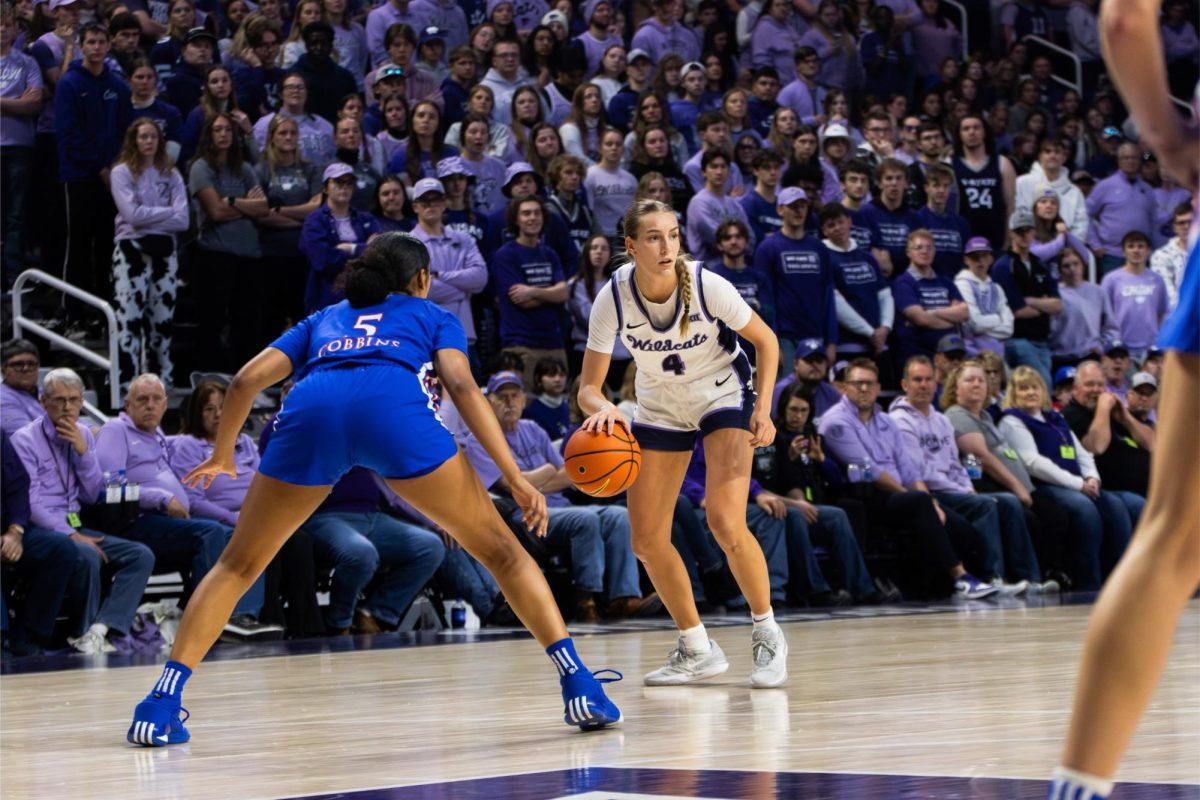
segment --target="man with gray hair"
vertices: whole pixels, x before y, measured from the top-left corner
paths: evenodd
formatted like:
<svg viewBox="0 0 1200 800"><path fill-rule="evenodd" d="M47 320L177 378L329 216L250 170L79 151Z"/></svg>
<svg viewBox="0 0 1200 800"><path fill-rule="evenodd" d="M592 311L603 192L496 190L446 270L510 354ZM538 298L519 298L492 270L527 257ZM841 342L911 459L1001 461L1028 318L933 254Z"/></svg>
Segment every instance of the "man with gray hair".
<svg viewBox="0 0 1200 800"><path fill-rule="evenodd" d="M218 560L233 532L232 528L214 520L191 517L188 495L169 464L167 439L159 426L167 408L168 397L161 379L151 372L134 377L125 398L124 409L117 418L111 419L100 429L96 442L100 470L115 475L122 469L128 482L139 484L141 516L122 533L149 546L160 562L178 563L182 558L190 562L188 586L193 589ZM264 579L261 574L236 606L225 631L238 638L264 638L282 633L281 627L260 625L256 620L264 601Z"/></svg>
<svg viewBox="0 0 1200 800"><path fill-rule="evenodd" d="M36 526L60 533L74 541L77 557L71 577L72 593L82 600L79 635L68 640L80 653L91 654L116 650L108 641L109 636L127 634L154 564L154 555L146 545L82 527L80 516L81 504L94 502L104 486L93 434L79 418L83 403L83 382L73 370L63 368L50 371L43 380L41 401L46 414L20 428L12 437L12 444L30 477L29 495L31 519ZM107 598L101 599L107 587Z"/></svg>

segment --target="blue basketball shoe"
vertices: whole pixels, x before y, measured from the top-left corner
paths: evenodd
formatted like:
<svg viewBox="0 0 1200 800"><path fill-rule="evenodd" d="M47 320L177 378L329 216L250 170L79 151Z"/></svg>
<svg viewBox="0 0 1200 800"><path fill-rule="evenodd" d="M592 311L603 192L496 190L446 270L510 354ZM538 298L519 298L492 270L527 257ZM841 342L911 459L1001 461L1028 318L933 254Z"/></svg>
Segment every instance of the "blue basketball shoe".
<svg viewBox="0 0 1200 800"><path fill-rule="evenodd" d="M190 716L189 712L181 707L178 699L170 698L158 693L153 693L135 707L134 718L127 735L127 741L137 745L153 747L185 743L191 738L184 724Z"/></svg>
<svg viewBox="0 0 1200 800"><path fill-rule="evenodd" d="M578 727L585 732L621 724L623 717L619 709L606 695L601 684L623 680L623 674L615 670L607 669L592 673L585 669L581 669L570 674L562 675L560 681L564 703L564 721L569 725ZM607 675L600 677L604 673L612 673L613 677Z"/></svg>

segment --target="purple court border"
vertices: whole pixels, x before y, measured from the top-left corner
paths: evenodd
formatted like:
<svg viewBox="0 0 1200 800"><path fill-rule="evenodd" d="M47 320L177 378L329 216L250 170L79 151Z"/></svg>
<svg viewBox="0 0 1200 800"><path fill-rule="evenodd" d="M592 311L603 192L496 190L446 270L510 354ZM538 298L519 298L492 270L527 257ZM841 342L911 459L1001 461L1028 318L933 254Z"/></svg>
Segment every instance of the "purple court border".
<svg viewBox="0 0 1200 800"><path fill-rule="evenodd" d="M1045 800L1047 786L1045 780L867 774L767 772L623 768L600 767L554 771L421 785L304 796L304 800L512 800L555 800L593 792L589 799L603 797L605 792L635 793L729 800L943 800ZM1200 796L1200 786L1176 784L1120 783L1112 794L1112 800L1197 800Z"/></svg>

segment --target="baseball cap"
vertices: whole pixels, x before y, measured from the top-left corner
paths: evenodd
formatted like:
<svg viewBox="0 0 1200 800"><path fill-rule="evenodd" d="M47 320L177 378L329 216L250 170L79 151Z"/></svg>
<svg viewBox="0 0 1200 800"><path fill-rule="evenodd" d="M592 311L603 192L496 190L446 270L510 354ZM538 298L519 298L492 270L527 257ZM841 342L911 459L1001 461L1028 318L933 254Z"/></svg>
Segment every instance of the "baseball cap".
<svg viewBox="0 0 1200 800"><path fill-rule="evenodd" d="M1048 197L1052 198L1059 199L1059 194L1050 184L1044 183L1039 186L1035 200Z"/></svg>
<svg viewBox="0 0 1200 800"><path fill-rule="evenodd" d="M845 126L838 124L831 124L826 127L822 136L822 143L833 138L842 138L849 139L850 135Z"/></svg>
<svg viewBox="0 0 1200 800"><path fill-rule="evenodd" d="M705 68L701 63L693 61L694 62L689 62L682 67L680 74L681 79L687 76L690 72L698 70L702 73L705 73Z"/></svg>
<svg viewBox="0 0 1200 800"><path fill-rule="evenodd" d="M1139 372L1134 374L1131 380L1131 389L1135 390L1142 386L1150 386L1156 389L1158 384L1157 379L1149 373L1145 372Z"/></svg>
<svg viewBox="0 0 1200 800"><path fill-rule="evenodd" d="M326 167L323 174L323 183L330 180L334 180L347 175L353 175L354 171L352 167L342 162L333 162Z"/></svg>
<svg viewBox="0 0 1200 800"><path fill-rule="evenodd" d="M502 188L502 193L507 197L511 197L511 193L510 186L518 177L524 174L532 174L535 178L538 184L540 192L543 185L543 179L529 163L525 162L514 162L506 170L504 182Z"/></svg>
<svg viewBox="0 0 1200 800"><path fill-rule="evenodd" d="M648 60L653 61L649 53L643 49L639 48L634 48L627 53L627 64L633 64L638 58L644 58Z"/></svg>
<svg viewBox="0 0 1200 800"><path fill-rule="evenodd" d="M808 338L798 342L795 352L794 359L807 359L812 356L819 355L822 359L826 358L825 344L822 338Z"/></svg>
<svg viewBox="0 0 1200 800"><path fill-rule="evenodd" d="M1101 138L1107 140L1115 139L1124 137L1121 131L1114 126L1106 126L1101 133Z"/></svg>
<svg viewBox="0 0 1200 800"><path fill-rule="evenodd" d="M52 10L80 1L78 0L50 0L49 4L49 8Z"/></svg>
<svg viewBox="0 0 1200 800"><path fill-rule="evenodd" d="M542 17L541 22L542 25L549 26L552 22L556 22L566 27L568 23L564 14L556 9L549 11Z"/></svg>
<svg viewBox="0 0 1200 800"><path fill-rule="evenodd" d="M964 247L964 255L968 255L983 252L994 252L989 242L985 237L979 236L969 238Z"/></svg>
<svg viewBox="0 0 1200 800"><path fill-rule="evenodd" d="M957 334L952 333L943 336L939 340L935 352L943 354L958 352L965 354L966 350L965 342L961 336Z"/></svg>
<svg viewBox="0 0 1200 800"><path fill-rule="evenodd" d="M1058 369L1054 376L1054 385L1057 386L1074 381L1077 372L1077 368L1073 366L1063 366Z"/></svg>
<svg viewBox="0 0 1200 800"><path fill-rule="evenodd" d="M490 394L507 385L514 385L524 390L524 385L522 377L514 371L507 370L493 374L489 379L486 388L486 394Z"/></svg>
<svg viewBox="0 0 1200 800"><path fill-rule="evenodd" d="M798 187L785 187L778 193L776 203L777 207L788 206L800 201L808 202L808 197L804 190Z"/></svg>
<svg viewBox="0 0 1200 800"><path fill-rule="evenodd" d="M432 41L440 41L445 42L447 37L445 32L436 26L429 26L422 29L419 38L419 44L425 44Z"/></svg>
<svg viewBox="0 0 1200 800"><path fill-rule="evenodd" d="M185 34L183 42L185 45L196 41L207 40L215 45L217 42L217 37L207 29L203 27L193 27ZM64 0L51 0L51 9L67 4L72 0L62 1ZM54 5L57 1L58 5Z"/></svg>
<svg viewBox="0 0 1200 800"><path fill-rule="evenodd" d="M1009 225L1009 229L1013 231L1034 227L1035 223L1032 213L1027 209L1018 209L1010 215Z"/></svg>
<svg viewBox="0 0 1200 800"><path fill-rule="evenodd" d="M461 158L457 156L452 156L440 159L437 164L436 173L436 178L441 179L458 175L465 176L469 178L474 176L467 170Z"/></svg>
<svg viewBox="0 0 1200 800"><path fill-rule="evenodd" d="M846 377L846 371L848 370L850 363L848 360L840 360L834 364L832 371L833 379L835 381L844 381Z"/></svg>
<svg viewBox="0 0 1200 800"><path fill-rule="evenodd" d="M439 180L432 178L423 178L414 185L412 199L415 201L430 193L445 194L444 186Z"/></svg>
<svg viewBox="0 0 1200 800"><path fill-rule="evenodd" d="M1145 357L1143 363L1151 359L1162 359L1164 355L1164 351L1158 346L1153 346L1146 351Z"/></svg>
<svg viewBox="0 0 1200 800"><path fill-rule="evenodd" d="M1071 174L1071 182L1077 184L1084 183L1091 184L1095 184L1095 178L1090 173L1085 170L1077 170Z"/></svg>
<svg viewBox="0 0 1200 800"><path fill-rule="evenodd" d="M378 68L375 73L375 82L377 83L390 78L406 78L406 73L403 67L392 64L388 64Z"/></svg>
<svg viewBox="0 0 1200 800"><path fill-rule="evenodd" d="M1119 339L1112 339L1105 344L1104 355L1110 355L1114 353L1119 352L1129 355L1129 351L1126 345Z"/></svg>
<svg viewBox="0 0 1200 800"><path fill-rule="evenodd" d="M608 3L612 8L612 0L585 0L582 7L582 20L586 23L590 24L591 18L598 6L602 3Z"/></svg>

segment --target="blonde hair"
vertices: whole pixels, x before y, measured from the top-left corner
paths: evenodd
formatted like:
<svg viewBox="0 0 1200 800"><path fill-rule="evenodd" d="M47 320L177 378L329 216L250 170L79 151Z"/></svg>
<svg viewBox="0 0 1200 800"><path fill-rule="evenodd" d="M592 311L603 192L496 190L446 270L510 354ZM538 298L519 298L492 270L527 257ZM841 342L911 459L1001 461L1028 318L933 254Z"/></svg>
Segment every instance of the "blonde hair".
<svg viewBox="0 0 1200 800"><path fill-rule="evenodd" d="M679 330L681 335L687 334L693 290L688 256L681 243L674 265L674 270L679 288L683 309L680 319ZM675 217L675 211L669 204L651 199L641 199L635 201L629 208L623 220L623 230L629 238L636 240L639 230L641 220L646 216L657 213L665 213Z"/></svg>
<svg viewBox="0 0 1200 800"><path fill-rule="evenodd" d="M984 373L985 389L986 387L986 371L983 361L975 359L968 359L961 362L953 368L946 380L939 403L941 410L945 411L951 407L958 404L957 391L957 383L962 374L968 369L975 368Z"/></svg>
<svg viewBox="0 0 1200 800"><path fill-rule="evenodd" d="M1014 369L1006 393L1004 403L1004 408L1016 408L1016 393L1019 387L1034 384L1038 386L1042 394L1042 410L1047 411L1051 409L1050 395L1041 374L1032 367L1022 365Z"/></svg>

